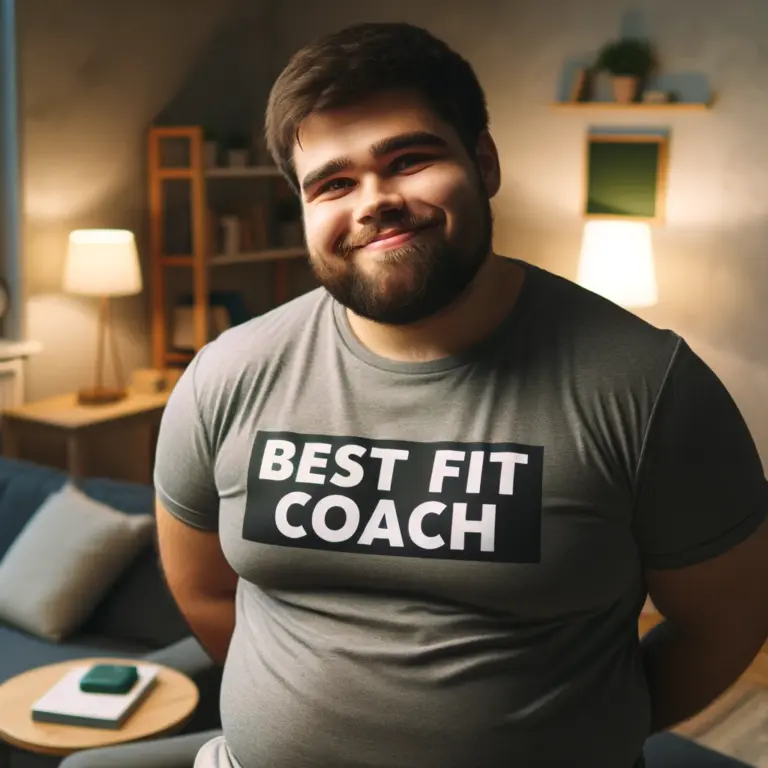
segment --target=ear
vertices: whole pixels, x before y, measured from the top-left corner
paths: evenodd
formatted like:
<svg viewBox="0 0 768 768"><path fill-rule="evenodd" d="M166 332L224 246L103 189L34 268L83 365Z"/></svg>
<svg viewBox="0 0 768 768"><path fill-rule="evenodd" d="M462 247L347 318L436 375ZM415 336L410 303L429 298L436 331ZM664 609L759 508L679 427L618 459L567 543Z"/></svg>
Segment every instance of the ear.
<svg viewBox="0 0 768 768"><path fill-rule="evenodd" d="M496 145L488 131L484 131L479 137L476 150L477 165L483 185L485 188L489 198L492 198L499 192L501 181L500 165Z"/></svg>

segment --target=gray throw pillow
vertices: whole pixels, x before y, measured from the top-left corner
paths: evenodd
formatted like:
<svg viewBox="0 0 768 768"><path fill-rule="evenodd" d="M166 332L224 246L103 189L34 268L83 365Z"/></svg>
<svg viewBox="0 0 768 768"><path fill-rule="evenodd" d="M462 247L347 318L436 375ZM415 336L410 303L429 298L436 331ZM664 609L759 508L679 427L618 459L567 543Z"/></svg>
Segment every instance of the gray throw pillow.
<svg viewBox="0 0 768 768"><path fill-rule="evenodd" d="M34 635L56 642L62 640L79 628L100 600L143 548L151 542L154 529L153 515L129 515L90 498L69 482L49 496L28 522L0 562L0 620Z"/></svg>

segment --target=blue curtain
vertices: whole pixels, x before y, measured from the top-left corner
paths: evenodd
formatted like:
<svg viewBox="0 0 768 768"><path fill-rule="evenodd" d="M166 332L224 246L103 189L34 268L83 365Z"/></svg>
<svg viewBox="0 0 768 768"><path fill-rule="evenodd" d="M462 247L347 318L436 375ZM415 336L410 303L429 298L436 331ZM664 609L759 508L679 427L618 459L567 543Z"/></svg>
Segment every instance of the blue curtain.
<svg viewBox="0 0 768 768"><path fill-rule="evenodd" d="M21 336L22 287L21 282L21 192L20 178L18 73L17 62L15 0L0 0L0 271L10 296L10 305L2 321L2 337L11 340L19 340Z"/></svg>

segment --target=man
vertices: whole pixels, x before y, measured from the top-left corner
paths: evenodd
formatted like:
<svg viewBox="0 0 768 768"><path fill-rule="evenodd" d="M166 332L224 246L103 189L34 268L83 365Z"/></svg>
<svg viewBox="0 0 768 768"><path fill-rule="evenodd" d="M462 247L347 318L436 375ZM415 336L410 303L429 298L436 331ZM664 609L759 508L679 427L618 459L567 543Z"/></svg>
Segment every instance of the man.
<svg viewBox="0 0 768 768"><path fill-rule="evenodd" d="M273 86L265 119L269 150L301 198L310 263L322 287L220 336L198 353L173 392L163 419L156 464L159 542L168 583L199 639L225 665L221 700L223 737L204 746L195 765L253 768L496 768L501 766L623 768L641 765L644 740L702 710L746 669L768 635L768 554L766 482L756 448L734 403L716 377L676 334L656 329L604 299L529 264L493 254L490 202L502 183L483 93L469 64L425 31L405 24L364 24L316 41L296 54ZM648 593L667 620L640 643L636 623Z"/></svg>

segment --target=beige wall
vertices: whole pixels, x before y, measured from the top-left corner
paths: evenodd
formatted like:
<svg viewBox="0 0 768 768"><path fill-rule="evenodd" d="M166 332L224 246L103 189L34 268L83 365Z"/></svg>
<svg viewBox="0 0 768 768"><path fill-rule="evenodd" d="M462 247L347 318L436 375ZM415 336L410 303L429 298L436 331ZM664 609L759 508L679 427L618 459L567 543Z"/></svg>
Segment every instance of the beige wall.
<svg viewBox="0 0 768 768"><path fill-rule="evenodd" d="M150 3L126 3L113 0L25 0L19 3L23 99L27 317L27 337L41 341L46 350L30 362L27 394L31 399L74 389L91 376L95 326L95 304L61 294L60 285L67 231L78 226L126 226L136 230L142 245L146 243L145 129L157 117L176 122L206 121L221 129L261 121L265 90L289 54L314 35L360 19L404 19L426 25L472 60L488 92L493 131L501 153L505 183L496 201L497 250L574 278L580 241L581 154L585 129L596 115L550 109L565 59L594 49L620 29L620 12L614 0L546 0L483 0L430 3L329 0L312 12L304 0L156 0ZM719 98L711 113L668 114L662 119L672 130L667 224L654 230L661 304L638 313L653 323L680 332L724 380L743 411L768 465L768 344L768 260L764 255L768 206L768 161L763 150L768 108L763 82L768 78L768 5L744 0L679 0L675 3L641 0L635 4L660 48L666 70L705 73ZM116 303L119 338L128 369L149 363L147 293ZM628 123L627 115L612 113L611 124Z"/></svg>
<svg viewBox="0 0 768 768"><path fill-rule="evenodd" d="M125 227L135 230L146 263L146 128L153 122L204 122L220 130L246 127L262 116L264 98L271 79L270 17L267 0L158 0L131 2L118 0L18 0L22 100L26 319L26 337L43 343L44 351L28 363L26 398L33 399L70 391L91 381L96 340L96 302L62 294L60 286L68 231L78 227ZM126 370L149 364L148 291L141 295L114 301L117 334Z"/></svg>
<svg viewBox="0 0 768 768"><path fill-rule="evenodd" d="M768 79L768 4L744 0L676 0L640 0L632 4L659 47L666 71L703 73L719 96L713 112L655 116L672 130L667 223L654 231L660 294L660 305L637 313L656 325L671 328L684 336L721 377L742 409L768 467L768 299L768 156L765 151L768 110L765 83ZM564 61L595 49L620 31L622 6L614 0L483 0L430 3L330 0L310 14L302 0L281 0L277 17L280 65L296 48L315 35L360 20L405 20L426 26L470 58L487 90L494 134L501 153L504 186L496 201L497 250L575 279L582 223L579 215L582 151L585 130L591 121L636 125L638 115L551 110Z"/></svg>

